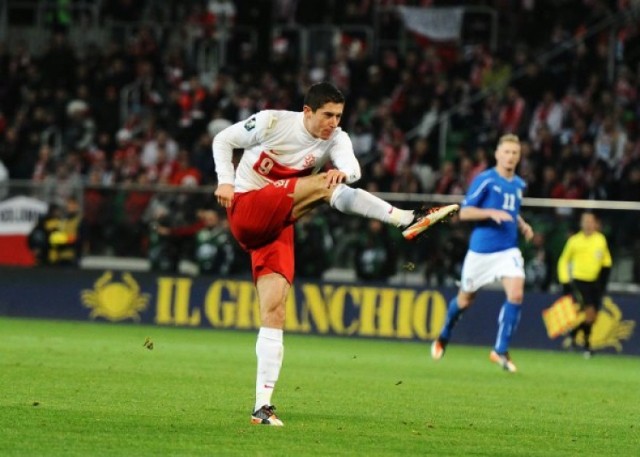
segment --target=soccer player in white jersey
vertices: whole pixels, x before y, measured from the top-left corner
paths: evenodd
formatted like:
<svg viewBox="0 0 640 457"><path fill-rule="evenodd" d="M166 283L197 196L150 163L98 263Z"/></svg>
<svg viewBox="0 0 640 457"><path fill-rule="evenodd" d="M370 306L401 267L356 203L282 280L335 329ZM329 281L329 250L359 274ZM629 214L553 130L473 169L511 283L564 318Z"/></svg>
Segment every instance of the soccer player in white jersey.
<svg viewBox="0 0 640 457"><path fill-rule="evenodd" d="M227 128L216 135L213 142L213 153L219 184L215 192L218 202L226 208L232 234L251 256L252 272L258 295L261 323L256 345L257 363L256 398L251 423L282 426L282 422L275 414L271 399L283 360L283 334L286 299L294 276L293 222L323 202L342 212L376 219L400 228L407 239L414 238L427 228L458 210L458 205L450 205L425 211L415 211L399 209L365 191L346 186L360 179L361 173L349 136L338 127L344 109L344 95L331 84L325 82L312 85L306 94L302 112L265 110ZM245 149L236 171L232 161L232 149ZM335 168L322 172L329 161Z"/></svg>
<svg viewBox="0 0 640 457"><path fill-rule="evenodd" d="M477 291L482 287L495 281L501 281L507 296L499 314L497 338L489 359L511 373L517 370L508 352L509 345L520 318L525 278L523 257L518 246L518 230L528 242L534 235L532 228L519 214L525 183L515 172L521 153L520 143L517 136L510 134L501 137L495 152L496 166L478 175L473 181L461 205L459 216L461 220L476 221L462 268L461 283L457 296L450 301L444 326L438 338L431 345L431 357L437 361L443 357L454 327L464 311L473 303Z"/></svg>

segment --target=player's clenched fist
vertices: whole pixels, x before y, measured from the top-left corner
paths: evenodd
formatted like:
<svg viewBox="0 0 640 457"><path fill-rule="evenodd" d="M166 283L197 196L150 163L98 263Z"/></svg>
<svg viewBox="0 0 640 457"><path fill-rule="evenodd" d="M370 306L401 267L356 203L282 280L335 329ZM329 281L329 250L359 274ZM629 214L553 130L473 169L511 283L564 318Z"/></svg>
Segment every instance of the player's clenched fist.
<svg viewBox="0 0 640 457"><path fill-rule="evenodd" d="M220 184L217 188L214 193L218 202L221 206L226 208L230 207L233 200L234 194L234 186L230 184Z"/></svg>

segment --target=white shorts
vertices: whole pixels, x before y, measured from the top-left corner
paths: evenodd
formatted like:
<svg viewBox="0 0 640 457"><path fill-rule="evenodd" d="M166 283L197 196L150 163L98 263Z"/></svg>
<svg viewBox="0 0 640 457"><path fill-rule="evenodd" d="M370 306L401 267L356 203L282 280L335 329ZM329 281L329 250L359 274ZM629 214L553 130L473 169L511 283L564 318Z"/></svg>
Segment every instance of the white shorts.
<svg viewBox="0 0 640 457"><path fill-rule="evenodd" d="M462 270L461 281L461 290L465 292L474 292L486 285L502 279L506 277L515 277L524 278L525 276L523 256L519 248L513 248L493 253L480 253L468 251L465 257Z"/></svg>

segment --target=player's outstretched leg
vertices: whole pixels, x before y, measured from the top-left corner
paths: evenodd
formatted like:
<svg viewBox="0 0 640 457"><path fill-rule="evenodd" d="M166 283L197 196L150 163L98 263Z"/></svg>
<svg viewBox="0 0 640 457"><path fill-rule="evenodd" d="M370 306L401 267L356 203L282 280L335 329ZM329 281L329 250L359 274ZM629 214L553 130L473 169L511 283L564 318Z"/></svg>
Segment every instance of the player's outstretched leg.
<svg viewBox="0 0 640 457"><path fill-rule="evenodd" d="M340 184L330 191L329 202L332 207L346 214L355 215L376 219L402 229L404 238L409 240L414 239L428 228L452 215L459 210L459 205L456 204L414 211L401 209L394 206L372 194L361 189L355 189L343 184ZM299 207L294 207L294 217L298 217L309 205L307 204L311 197L305 199L301 198ZM308 197L303 191L310 187L308 181L303 181L300 193L303 197ZM312 196L317 199L317 194ZM298 191L298 185L295 190Z"/></svg>
<svg viewBox="0 0 640 457"><path fill-rule="evenodd" d="M402 233L405 239L412 240L420 235L430 227L437 223L447 219L457 212L460 208L458 204L453 204L444 206L428 208L424 207L414 212L414 220L404 229Z"/></svg>

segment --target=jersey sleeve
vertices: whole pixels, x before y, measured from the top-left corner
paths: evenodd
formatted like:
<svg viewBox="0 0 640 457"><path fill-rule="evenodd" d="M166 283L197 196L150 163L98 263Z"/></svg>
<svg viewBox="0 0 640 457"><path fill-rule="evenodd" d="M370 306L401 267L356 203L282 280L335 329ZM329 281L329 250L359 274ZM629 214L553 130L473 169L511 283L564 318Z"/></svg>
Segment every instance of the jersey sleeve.
<svg viewBox="0 0 640 457"><path fill-rule="evenodd" d="M465 197L461 204L462 207L470 206L473 207L480 207L483 201L488 193L489 189L489 186L493 180L489 177L480 177L473 180Z"/></svg>
<svg viewBox="0 0 640 457"><path fill-rule="evenodd" d="M233 184L235 175L232 159L233 159L233 149L246 149L259 144L263 141L269 129L275 124L276 120L275 115L270 111L262 111L251 116L247 119L234 124L219 132L215 137L212 144L213 155L219 184Z"/></svg>
<svg viewBox="0 0 640 457"><path fill-rule="evenodd" d="M334 145L331 149L330 155L331 161L336 168L346 174L347 178L346 182L350 184L360 179L361 175L361 168L355 156L351 140L346 132L342 131L335 136Z"/></svg>
<svg viewBox="0 0 640 457"><path fill-rule="evenodd" d="M566 243L564 247L560 257L558 261L557 269L558 275L558 279L561 284L565 284L570 282L570 265L573 254L573 237L570 237Z"/></svg>

